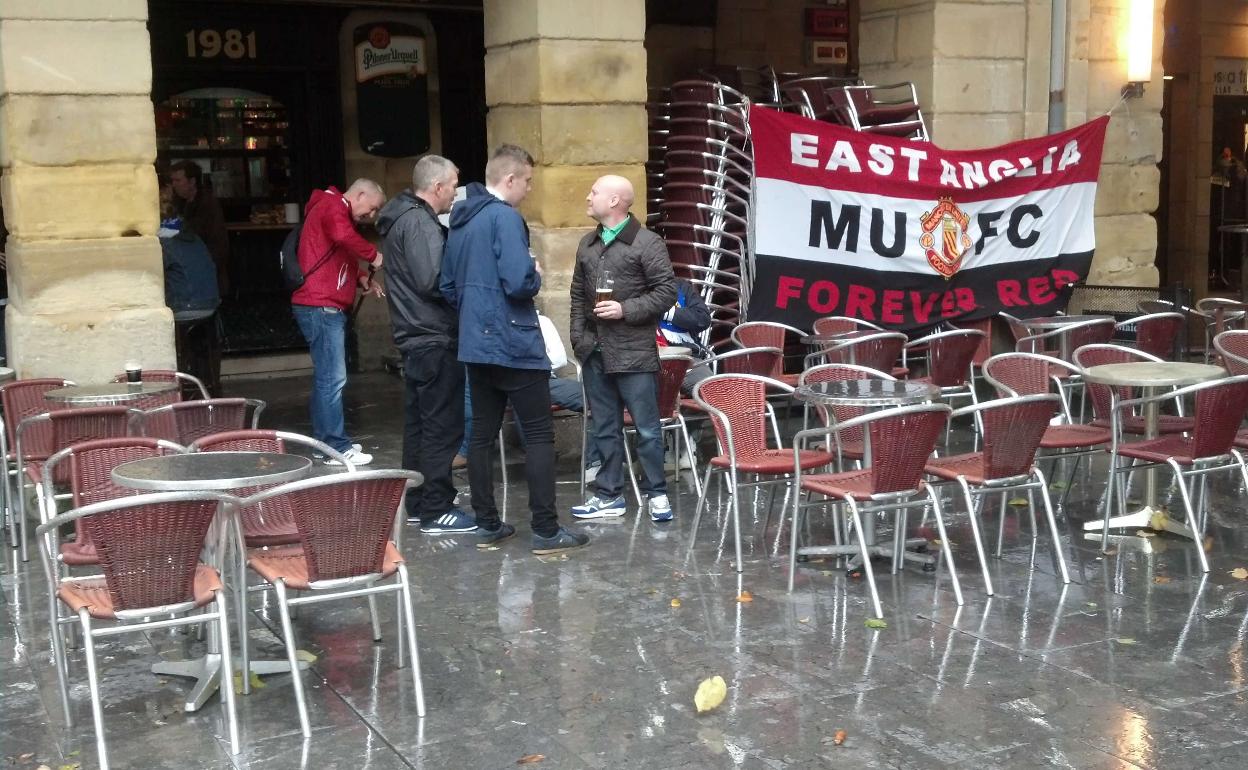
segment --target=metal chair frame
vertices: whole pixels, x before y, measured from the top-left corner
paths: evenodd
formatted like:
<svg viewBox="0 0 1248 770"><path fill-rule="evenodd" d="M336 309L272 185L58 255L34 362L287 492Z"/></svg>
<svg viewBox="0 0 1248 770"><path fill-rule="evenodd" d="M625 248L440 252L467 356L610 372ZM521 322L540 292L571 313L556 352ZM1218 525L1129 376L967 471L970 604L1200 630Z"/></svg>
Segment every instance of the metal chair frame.
<svg viewBox="0 0 1248 770"><path fill-rule="evenodd" d="M24 482L17 469L16 458L11 456L10 440L15 440L17 427L22 418L46 411L42 402L36 410L16 410L10 402L17 397L11 395L32 388L43 388L43 391L77 385L73 380L50 378L20 380L0 385L0 399L4 404L0 421L0 468L2 468L3 482L0 486L0 503L3 507L7 536L10 547L17 548L24 546L26 537L24 520L19 519L13 499L15 495L20 499L24 494Z"/></svg>
<svg viewBox="0 0 1248 770"><path fill-rule="evenodd" d="M400 606L398 614L398 668L404 668L404 641L411 647L413 685L415 690L418 717L426 715L409 575L406 564L401 561L397 565L394 582L381 584L382 576L377 572L351 577L309 582L309 592L291 598L284 582L280 580L272 584L277 599L283 633L296 699L301 731L304 738L311 738L311 733L290 610L301 606L345 599L366 597L373 601L376 596L385 593L395 593ZM239 504L241 509L284 495L320 487L387 479L406 479L406 490L422 482L420 474L401 470L374 470L302 480L274 487L242 500ZM233 517L232 533L236 556L236 581L239 586L246 586L247 551L238 517ZM403 495L399 495L390 539L400 551L403 513ZM250 671L250 658L247 645L242 645L242 671ZM242 597L236 612L245 613L245 591L236 591L236 596ZM373 614L373 640L380 640L380 628ZM300 532L301 543L307 533Z"/></svg>
<svg viewBox="0 0 1248 770"><path fill-rule="evenodd" d="M902 342L898 352L904 352L908 338L900 332L882 331L881 332L830 343L823 345L821 349L806 355L803 361L803 369L807 369L817 365L836 362L827 360L827 356L832 353L848 354L853 347L888 339L898 339ZM892 364L896 366L896 360Z"/></svg>
<svg viewBox="0 0 1248 770"><path fill-rule="evenodd" d="M1136 336L1135 346L1139 349L1161 358L1168 359L1174 354L1175 342L1185 329L1188 320L1183 314L1176 312L1159 312L1141 315L1116 323L1115 332L1133 332ZM1145 350L1140 343L1140 329L1142 325L1156 322L1171 321L1178 325L1167 351L1167 355L1163 356L1150 350Z"/></svg>
<svg viewBox="0 0 1248 770"><path fill-rule="evenodd" d="M921 479L914 489L872 494L870 503L859 503L850 495L844 495L839 500L827 499L802 503L803 485L800 465L797 461L801 447L809 440L819 438L840 444L839 434L852 430L870 431L872 424L913 414L944 413L947 419L952 410L946 404L924 404L880 410L832 425L798 431L793 440L795 464L794 483L796 491L791 518L788 591L792 592L794 586L801 514L804 509L843 504L849 509L849 522L858 537L857 549L862 559L876 617L884 617L870 559L875 552L867 543L863 527L863 513L872 515L889 510L894 511L894 538L892 542L892 572L896 574L905 556L906 514L910 508L932 506L945 560L948 567L957 603L960 607L964 601L946 530L939 497L932 486ZM838 554L851 552L854 547L840 544L842 527L838 516L834 523L837 545L820 548L820 553ZM933 435L932 450L936 443Z"/></svg>
<svg viewBox="0 0 1248 770"><path fill-rule="evenodd" d="M193 599L170 605L116 611L116 625L98 627L85 607L77 613L84 642L98 757L101 768L109 767L95 649L95 640L118 635L191 625L215 624L220 640L221 665L224 672L232 672L228 605L223 586L212 601L216 609L197 608ZM221 524L231 518L230 505L237 500L227 495L208 492L175 492L136 496L85 506L54 516L37 528L36 537L48 540L49 548L39 548L47 580L53 625L51 632L61 703L67 725L74 724L69 699L67 662L62 638L56 627L58 615L58 589L64 583L100 577L62 578L49 554L59 552L59 531L61 527L84 518L144 505L179 502L216 501L219 506L205 538L206 551L218 557L224 553L225 537L229 527ZM240 751L234 692L228 680L221 688L223 707L226 713L231 754L238 755ZM224 575L216 558L210 558L206 564ZM157 616L169 616L156 620L150 619Z"/></svg>
<svg viewBox="0 0 1248 770"><path fill-rule="evenodd" d="M176 422L176 414L178 410L191 409L206 409L210 411L217 406L234 406L243 401L245 412L251 410L250 425L244 415L244 428L258 429L260 416L268 404L264 400L249 398L214 398L169 404L154 409L143 411L139 420L139 429L146 434L147 425L160 419L162 415L171 415ZM186 441L187 437L179 435L180 442L189 445L202 436ZM227 430L236 430L240 428L230 428Z"/></svg>

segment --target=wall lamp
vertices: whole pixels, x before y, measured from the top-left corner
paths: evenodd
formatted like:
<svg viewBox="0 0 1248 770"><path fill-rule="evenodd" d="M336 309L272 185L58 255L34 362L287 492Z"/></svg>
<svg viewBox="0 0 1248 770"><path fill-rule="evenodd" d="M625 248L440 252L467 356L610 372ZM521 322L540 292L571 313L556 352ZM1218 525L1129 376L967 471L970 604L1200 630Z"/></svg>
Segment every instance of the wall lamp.
<svg viewBox="0 0 1248 770"><path fill-rule="evenodd" d="M1126 39L1127 63L1127 83L1122 90L1122 97L1127 98L1138 98L1143 96L1145 84L1151 80L1153 59L1154 0L1128 0Z"/></svg>

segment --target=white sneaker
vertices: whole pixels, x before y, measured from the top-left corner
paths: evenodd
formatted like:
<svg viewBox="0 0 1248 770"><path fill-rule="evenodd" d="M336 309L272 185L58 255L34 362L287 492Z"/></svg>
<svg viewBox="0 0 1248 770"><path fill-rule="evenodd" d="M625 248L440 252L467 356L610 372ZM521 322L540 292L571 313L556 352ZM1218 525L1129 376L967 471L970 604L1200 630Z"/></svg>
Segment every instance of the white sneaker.
<svg viewBox="0 0 1248 770"><path fill-rule="evenodd" d="M361 466L370 464L373 460L373 455L364 452L359 449L359 445L353 445L349 450L343 453L343 456L355 466ZM343 463L333 458L325 460L325 464L329 466L341 466Z"/></svg>

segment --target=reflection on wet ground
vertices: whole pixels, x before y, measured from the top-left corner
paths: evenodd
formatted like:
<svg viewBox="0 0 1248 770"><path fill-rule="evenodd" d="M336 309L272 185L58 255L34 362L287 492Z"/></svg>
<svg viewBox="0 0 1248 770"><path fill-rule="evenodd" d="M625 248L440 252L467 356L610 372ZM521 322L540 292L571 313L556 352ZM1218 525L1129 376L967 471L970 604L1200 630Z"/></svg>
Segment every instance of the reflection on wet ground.
<svg viewBox="0 0 1248 770"><path fill-rule="evenodd" d="M116 768L514 768L522 758L552 768L854 767L859 768L1242 768L1248 763L1247 584L1229 573L1248 562L1243 491L1231 477L1211 482L1211 574L1202 578L1189 541L1117 532L1110 556L1070 532L1095 511L1105 470L1103 462L1076 474L1062 522L1073 583L1058 581L1047 538L1042 538L1031 570L1032 537L1021 508L1009 511L1003 556L992 565L997 596L984 596L964 512L953 502L951 538L967 601L958 608L945 570L876 571L889 627L869 630L866 586L829 561L804 564L793 594L786 593L787 561L773 546L787 541L787 523L762 511L766 495L749 494L744 572L736 574L722 506L713 504L690 556L686 556L694 496L683 482L674 525L659 527L631 512L622 521L570 525L591 533L591 547L554 559L529 554L522 476L513 468L508 513L523 535L493 551L475 549L469 537L428 538L409 527L403 544L419 588L415 598L429 715L418 720L408 672L395 669L393 623L381 644L371 643L365 604L308 607L295 621L300 645L319 656L306 681L313 739L301 740L288 676L271 676L239 705L244 753L231 758L217 701L195 714L180 713L187 682L149 674L152 661L186 657L202 648L193 636L169 632L107 640L99 649L110 753ZM60 715L46 627L45 590L37 561L24 566L5 548L0 601L0 752L7 767L95 763L83 655L70 653L76 727L66 727ZM386 466L399 461L401 393L397 380L371 374L352 381L349 398L354 436ZM233 390L269 400L265 424L307 432L305 381L249 382ZM728 695L719 709L698 716L692 702L699 681L715 674L727 681ZM282 657L275 618L261 606L251 633L259 656ZM571 458L565 458L558 498L565 510L578 496ZM996 505L988 505L985 531L997 532ZM383 620L393 619L393 602L382 601Z"/></svg>

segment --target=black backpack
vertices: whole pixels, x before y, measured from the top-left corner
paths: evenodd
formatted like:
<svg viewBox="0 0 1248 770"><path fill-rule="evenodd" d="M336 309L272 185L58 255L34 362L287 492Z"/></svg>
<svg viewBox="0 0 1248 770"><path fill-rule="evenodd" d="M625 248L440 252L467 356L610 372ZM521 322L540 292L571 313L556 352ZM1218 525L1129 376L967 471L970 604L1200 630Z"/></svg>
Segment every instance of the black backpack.
<svg viewBox="0 0 1248 770"><path fill-rule="evenodd" d="M314 264L312 268L305 274L302 269L298 257L298 248L302 231L303 222L295 225L284 240L279 253L279 260L284 283L288 291L293 292L302 287L308 277L325 264L332 253L333 248Z"/></svg>

